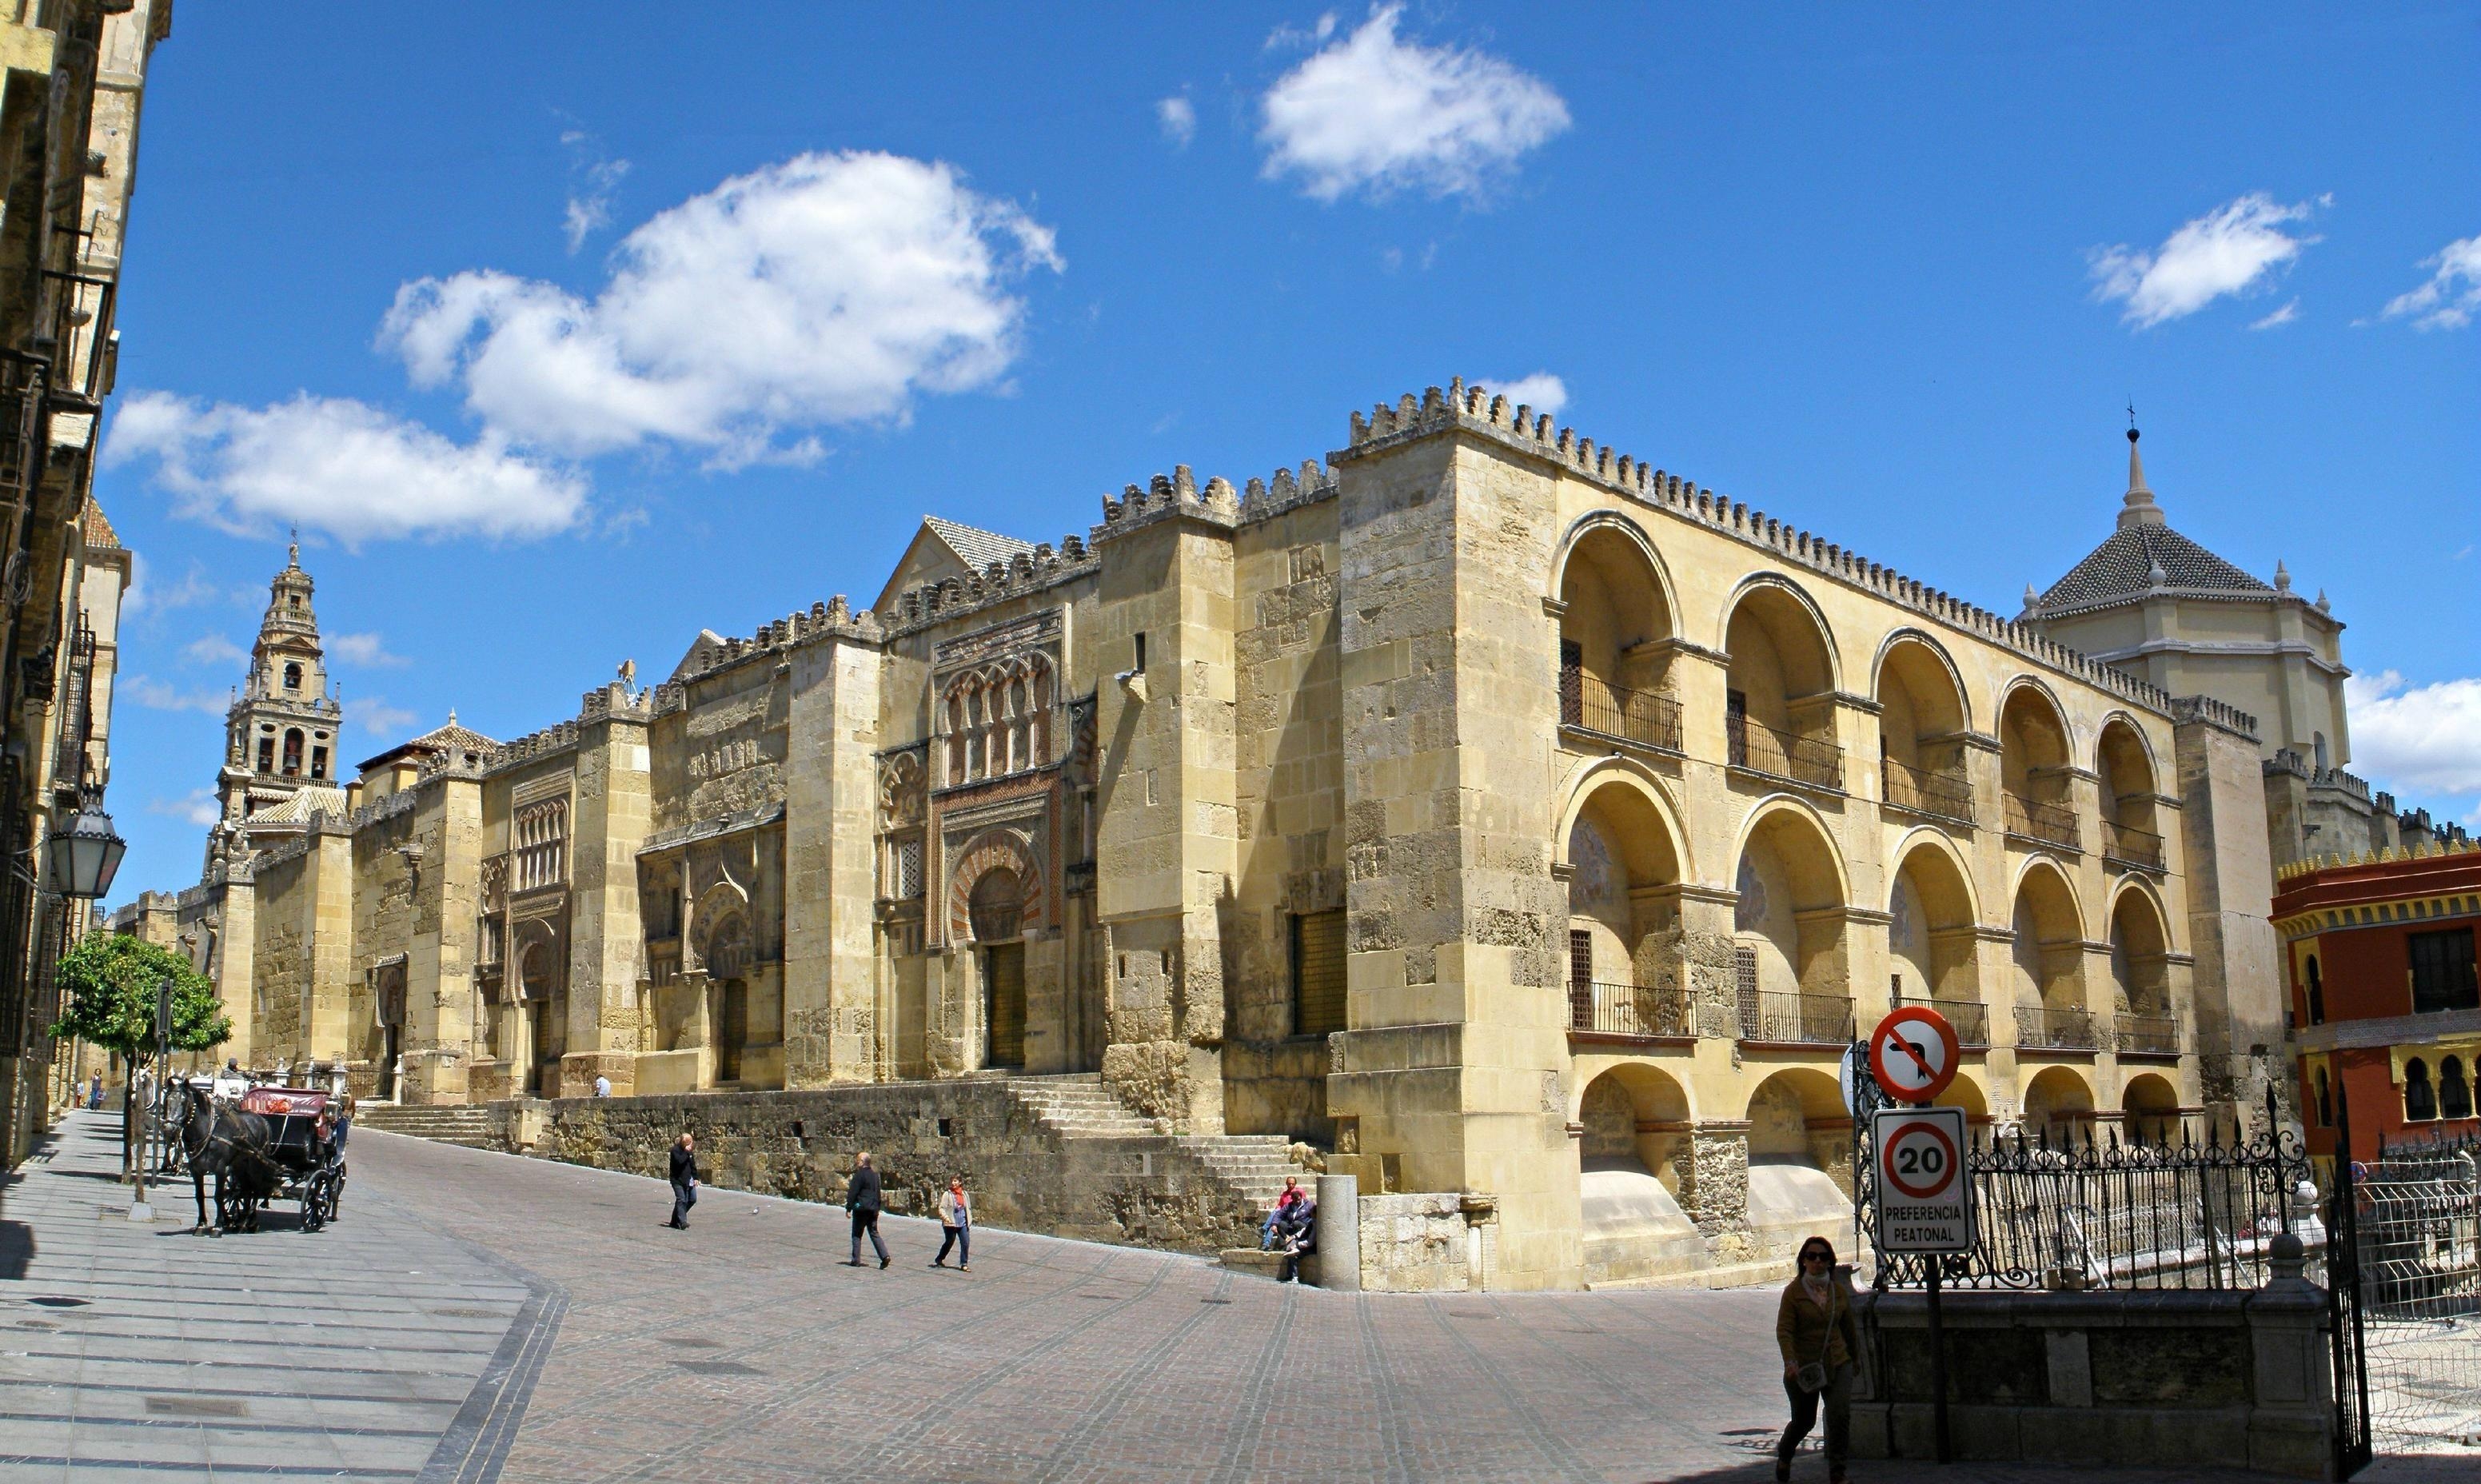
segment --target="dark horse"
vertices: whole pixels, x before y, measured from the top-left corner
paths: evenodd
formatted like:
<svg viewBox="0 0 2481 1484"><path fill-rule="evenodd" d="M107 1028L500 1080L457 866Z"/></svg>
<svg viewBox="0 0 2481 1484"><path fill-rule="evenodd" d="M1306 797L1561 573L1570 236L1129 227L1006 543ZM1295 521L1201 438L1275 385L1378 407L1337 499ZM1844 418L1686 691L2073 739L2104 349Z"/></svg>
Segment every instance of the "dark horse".
<svg viewBox="0 0 2481 1484"><path fill-rule="evenodd" d="M274 1189L274 1165L268 1152L273 1135L267 1118L214 1102L207 1089L194 1083L187 1086L178 1137L193 1180L197 1211L196 1232L209 1232L205 1189L208 1174L216 1175L217 1230L256 1231L258 1206Z"/></svg>

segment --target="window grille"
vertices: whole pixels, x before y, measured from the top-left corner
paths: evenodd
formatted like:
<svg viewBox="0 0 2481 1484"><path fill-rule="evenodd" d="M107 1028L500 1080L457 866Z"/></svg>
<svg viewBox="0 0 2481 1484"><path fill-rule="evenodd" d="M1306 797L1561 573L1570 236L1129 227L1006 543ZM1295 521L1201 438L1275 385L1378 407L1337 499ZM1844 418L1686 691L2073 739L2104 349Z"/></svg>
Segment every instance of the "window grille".
<svg viewBox="0 0 2481 1484"><path fill-rule="evenodd" d="M913 900L924 897L924 842L919 839L909 839L897 843L894 854L894 898L900 900Z"/></svg>
<svg viewBox="0 0 2481 1484"><path fill-rule="evenodd" d="M551 799L519 810L513 822L516 888L520 893L557 885L564 880L567 803L564 799Z"/></svg>
<svg viewBox="0 0 2481 1484"><path fill-rule="evenodd" d="M1294 1034L1324 1035L1346 1028L1345 912L1336 910L1293 916Z"/></svg>

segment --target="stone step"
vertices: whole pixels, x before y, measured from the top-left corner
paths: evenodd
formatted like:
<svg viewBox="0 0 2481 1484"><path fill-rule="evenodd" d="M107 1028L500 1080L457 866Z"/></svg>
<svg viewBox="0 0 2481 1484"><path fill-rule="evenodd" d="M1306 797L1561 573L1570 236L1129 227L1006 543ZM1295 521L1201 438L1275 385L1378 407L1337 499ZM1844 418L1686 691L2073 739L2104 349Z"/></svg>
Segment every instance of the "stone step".
<svg viewBox="0 0 2481 1484"><path fill-rule="evenodd" d="M1222 1249L1217 1260L1225 1268L1272 1281L1280 1278L1283 1254L1250 1247ZM1314 1252L1303 1256L1298 1271L1300 1282L1316 1287L1319 1280L1319 1255Z"/></svg>

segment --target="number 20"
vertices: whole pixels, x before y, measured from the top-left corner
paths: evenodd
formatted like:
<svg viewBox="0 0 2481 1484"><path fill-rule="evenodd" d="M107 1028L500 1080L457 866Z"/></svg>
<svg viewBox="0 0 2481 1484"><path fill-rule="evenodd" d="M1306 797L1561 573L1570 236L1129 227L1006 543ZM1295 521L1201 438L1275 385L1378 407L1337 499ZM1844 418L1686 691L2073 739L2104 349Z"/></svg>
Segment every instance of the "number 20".
<svg viewBox="0 0 2481 1484"><path fill-rule="evenodd" d="M1899 1175L1937 1175L1943 1170L1945 1159L1944 1150L1934 1145L1912 1145L1899 1148L1895 1153L1895 1168Z"/></svg>

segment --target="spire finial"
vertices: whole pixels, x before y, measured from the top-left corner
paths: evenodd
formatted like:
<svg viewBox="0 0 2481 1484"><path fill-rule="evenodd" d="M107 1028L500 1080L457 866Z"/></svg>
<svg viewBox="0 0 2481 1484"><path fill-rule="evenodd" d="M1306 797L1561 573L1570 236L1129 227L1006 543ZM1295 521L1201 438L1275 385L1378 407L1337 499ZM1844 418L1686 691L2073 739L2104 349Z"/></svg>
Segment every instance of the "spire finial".
<svg viewBox="0 0 2481 1484"><path fill-rule="evenodd" d="M2279 558L2275 575L2275 585L2279 592L2288 592L2292 585L2292 580L2285 564Z"/></svg>
<svg viewBox="0 0 2481 1484"><path fill-rule="evenodd" d="M448 715L448 720L447 724L452 727L457 725L457 715L456 710L453 705Z"/></svg>
<svg viewBox="0 0 2481 1484"><path fill-rule="evenodd" d="M288 551L288 570L299 570L299 528L296 522L290 529Z"/></svg>
<svg viewBox="0 0 2481 1484"><path fill-rule="evenodd" d="M2147 483L2138 445L2140 433L2137 428L2131 400L2128 408L2130 425L2126 434L2129 445L2129 463L2128 485L2117 525L2124 530L2140 526L2161 526L2165 521Z"/></svg>

